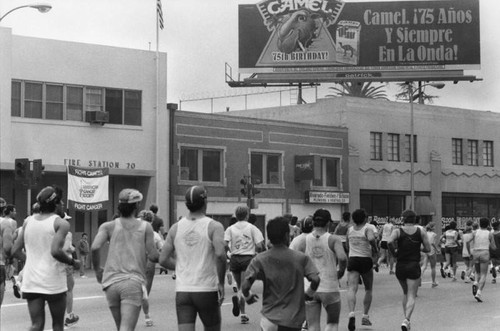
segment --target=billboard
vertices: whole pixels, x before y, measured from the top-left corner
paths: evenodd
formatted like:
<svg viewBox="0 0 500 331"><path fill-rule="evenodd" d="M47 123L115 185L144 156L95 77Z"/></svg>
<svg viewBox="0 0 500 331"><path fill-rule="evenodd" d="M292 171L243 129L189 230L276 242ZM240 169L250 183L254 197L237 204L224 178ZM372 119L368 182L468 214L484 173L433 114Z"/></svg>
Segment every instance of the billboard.
<svg viewBox="0 0 500 331"><path fill-rule="evenodd" d="M377 72L435 70L435 71L480 69L480 43L479 0L408 1L360 2L355 3L336 0L263 0L256 4L239 6L239 68L241 73L301 73L316 72L321 73L350 71Z"/></svg>

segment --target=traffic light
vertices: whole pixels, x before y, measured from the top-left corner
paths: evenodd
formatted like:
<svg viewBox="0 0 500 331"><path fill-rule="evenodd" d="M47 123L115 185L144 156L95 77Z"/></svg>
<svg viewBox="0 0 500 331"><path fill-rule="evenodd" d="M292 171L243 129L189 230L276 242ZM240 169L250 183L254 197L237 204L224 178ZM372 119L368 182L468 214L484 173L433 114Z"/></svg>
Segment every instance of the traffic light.
<svg viewBox="0 0 500 331"><path fill-rule="evenodd" d="M240 180L240 185L241 183L242 187L240 191L242 195L248 197L250 192L249 189L249 182L246 177L244 177Z"/></svg>
<svg viewBox="0 0 500 331"><path fill-rule="evenodd" d="M28 158L18 158L20 159L15 159L15 180L18 181L24 181L28 179L29 178L30 170L30 162Z"/></svg>
<svg viewBox="0 0 500 331"><path fill-rule="evenodd" d="M32 173L33 182L32 180L33 185L36 185L40 183L41 181L44 168L45 168L42 163L42 159L34 159L33 162L33 175Z"/></svg>

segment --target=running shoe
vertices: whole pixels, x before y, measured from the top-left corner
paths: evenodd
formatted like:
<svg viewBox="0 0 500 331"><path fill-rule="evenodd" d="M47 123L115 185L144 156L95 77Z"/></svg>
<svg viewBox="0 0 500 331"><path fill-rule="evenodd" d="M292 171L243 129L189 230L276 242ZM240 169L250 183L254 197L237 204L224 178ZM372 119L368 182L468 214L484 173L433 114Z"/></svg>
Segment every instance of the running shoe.
<svg viewBox="0 0 500 331"><path fill-rule="evenodd" d="M496 284L496 278L493 278L492 280L492 284Z"/></svg>
<svg viewBox="0 0 500 331"><path fill-rule="evenodd" d="M64 327L69 327L73 326L77 324L79 320L79 316L74 314L71 314L70 316L65 319Z"/></svg>
<svg viewBox="0 0 500 331"><path fill-rule="evenodd" d="M442 278L446 278L446 274L443 268L441 268L440 271Z"/></svg>
<svg viewBox="0 0 500 331"><path fill-rule="evenodd" d="M475 277L476 276L472 275L469 277L471 281L475 281Z"/></svg>
<svg viewBox="0 0 500 331"><path fill-rule="evenodd" d="M349 331L354 331L356 329L355 326L355 317L353 316L354 317L349 317L348 328Z"/></svg>
<svg viewBox="0 0 500 331"><path fill-rule="evenodd" d="M432 288L434 288L438 286L438 283L432 283Z"/></svg>
<svg viewBox="0 0 500 331"><path fill-rule="evenodd" d="M389 274L392 275L396 273L392 270L391 269Z"/></svg>
<svg viewBox="0 0 500 331"><path fill-rule="evenodd" d="M378 264L374 264L373 269L376 270L374 271L378 273L379 271L379 265Z"/></svg>
<svg viewBox="0 0 500 331"><path fill-rule="evenodd" d="M456 276L455 278L454 276L452 279L453 282L456 282L457 280Z"/></svg>
<svg viewBox="0 0 500 331"><path fill-rule="evenodd" d="M474 298L479 302L483 302L482 299L482 295L478 293L476 294L475 294Z"/></svg>
<svg viewBox="0 0 500 331"><path fill-rule="evenodd" d="M410 321L407 319L405 319L402 324L401 326L401 330L404 331L409 331L410 329Z"/></svg>
<svg viewBox="0 0 500 331"><path fill-rule="evenodd" d="M477 293L478 287L476 283L475 282L472 286L472 294L475 296Z"/></svg>
<svg viewBox="0 0 500 331"><path fill-rule="evenodd" d="M232 297L232 301L233 305L232 312L235 317L239 316L240 313L239 300L237 295L233 295Z"/></svg>
<svg viewBox="0 0 500 331"><path fill-rule="evenodd" d="M307 321L304 321L302 326L301 331L308 331L308 325Z"/></svg>
<svg viewBox="0 0 500 331"><path fill-rule="evenodd" d="M246 314L242 314L241 317L241 324L247 324L249 323L249 319L247 315Z"/></svg>
<svg viewBox="0 0 500 331"><path fill-rule="evenodd" d="M372 325L371 321L370 321L368 316L363 316L362 318L361 325L366 326L372 326Z"/></svg>
<svg viewBox="0 0 500 331"><path fill-rule="evenodd" d="M16 298L21 298L20 287L20 283L19 285L15 278L14 275L11 279L13 283L13 291Z"/></svg>
<svg viewBox="0 0 500 331"><path fill-rule="evenodd" d="M147 318L146 317L145 322L146 327L152 327L154 324L152 319L151 318Z"/></svg>
<svg viewBox="0 0 500 331"><path fill-rule="evenodd" d="M465 278L465 273L466 275L465 271L462 271L461 274L461 279L464 280Z"/></svg>
<svg viewBox="0 0 500 331"><path fill-rule="evenodd" d="M464 281L466 283L470 283L471 281L470 277L466 277Z"/></svg>

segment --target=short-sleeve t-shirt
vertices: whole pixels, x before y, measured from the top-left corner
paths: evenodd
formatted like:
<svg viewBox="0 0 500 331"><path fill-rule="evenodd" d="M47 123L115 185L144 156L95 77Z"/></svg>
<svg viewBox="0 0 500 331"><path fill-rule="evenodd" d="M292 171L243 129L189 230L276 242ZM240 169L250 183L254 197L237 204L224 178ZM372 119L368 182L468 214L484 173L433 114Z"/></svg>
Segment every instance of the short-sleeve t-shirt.
<svg viewBox="0 0 500 331"><path fill-rule="evenodd" d="M254 225L246 221L240 221L227 228L224 234L224 240L230 243L231 255L252 255L252 256L256 254L256 244L257 244L265 240L260 230Z"/></svg>
<svg viewBox="0 0 500 331"><path fill-rule="evenodd" d="M274 247L269 250L255 256L248 267L246 273L246 278L252 278L258 280L262 280L264 285L262 307L261 314L275 324L291 328L301 328L303 322L305 318L304 277L320 273L310 258L310 257L301 252L295 251L286 247Z"/></svg>

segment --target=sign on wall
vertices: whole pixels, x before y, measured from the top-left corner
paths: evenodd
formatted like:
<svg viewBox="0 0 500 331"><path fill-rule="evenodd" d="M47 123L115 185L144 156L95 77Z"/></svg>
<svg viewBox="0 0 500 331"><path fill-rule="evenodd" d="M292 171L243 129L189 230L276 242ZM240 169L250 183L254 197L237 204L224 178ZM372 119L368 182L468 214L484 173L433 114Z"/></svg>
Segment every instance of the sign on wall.
<svg viewBox="0 0 500 331"><path fill-rule="evenodd" d="M316 191L305 191L306 195L305 200L306 203L320 203L331 204L335 203L340 204L349 204L349 193L341 192Z"/></svg>
<svg viewBox="0 0 500 331"><path fill-rule="evenodd" d="M354 3L335 0L264 0L252 5L239 5L239 63L240 71L246 73L285 72L303 72L374 71L447 70L480 69L480 55L479 0L359 2Z"/></svg>
<svg viewBox="0 0 500 331"><path fill-rule="evenodd" d="M109 188L109 168L88 168L72 166L68 166L68 208L80 211L96 211L106 209L109 201L108 186Z"/></svg>

